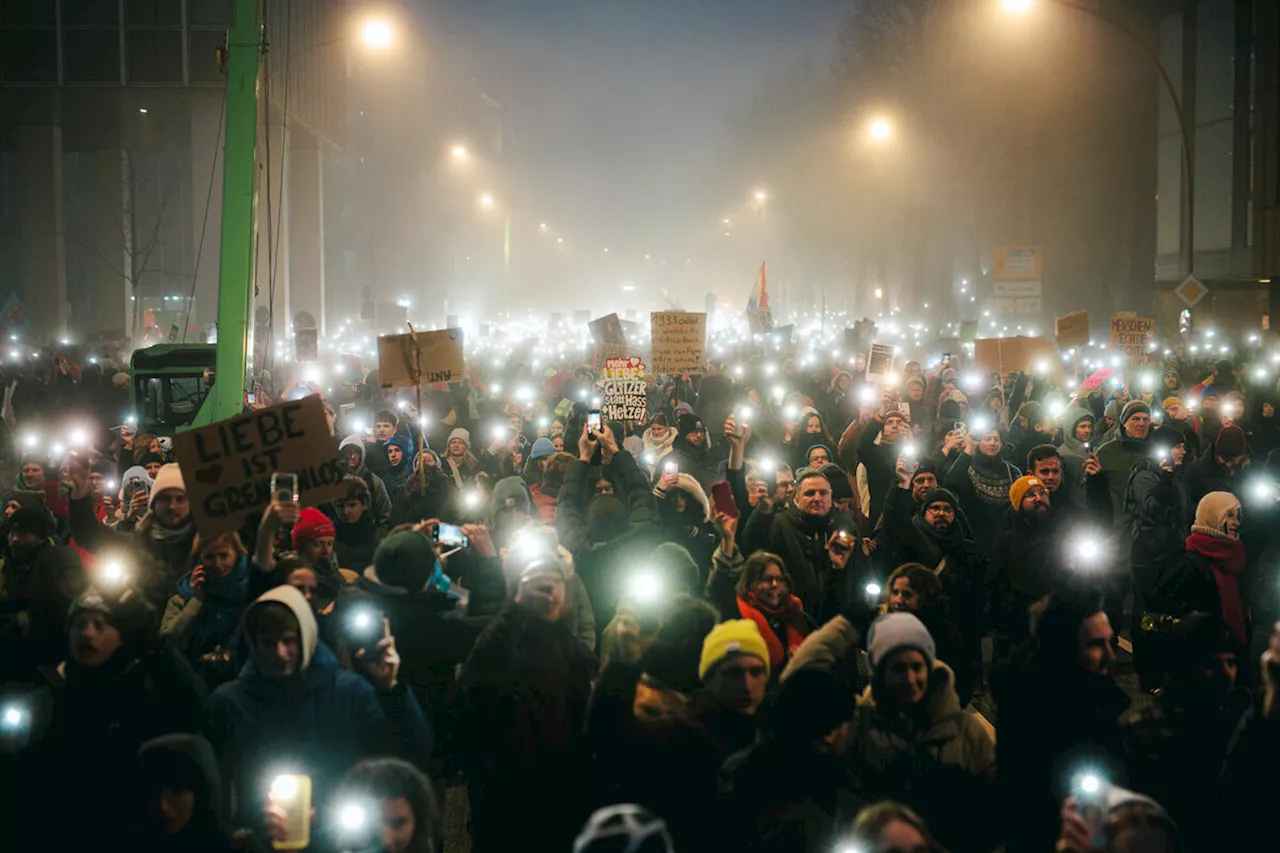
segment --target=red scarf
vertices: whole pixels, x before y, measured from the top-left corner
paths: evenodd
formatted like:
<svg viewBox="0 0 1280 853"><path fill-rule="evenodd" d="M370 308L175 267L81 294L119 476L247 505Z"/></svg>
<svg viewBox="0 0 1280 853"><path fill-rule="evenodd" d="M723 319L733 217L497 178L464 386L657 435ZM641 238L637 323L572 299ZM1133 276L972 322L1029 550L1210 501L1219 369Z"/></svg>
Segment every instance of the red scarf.
<svg viewBox="0 0 1280 853"><path fill-rule="evenodd" d="M771 669L777 673L789 656L798 649L807 633L807 626L803 618L802 601L793 595L779 609L771 610L758 600L754 594L749 594L749 601L740 597L736 600L741 618L750 619L756 624L769 652ZM787 639L787 646L785 650L769 621L770 616L784 622Z"/></svg>
<svg viewBox="0 0 1280 853"><path fill-rule="evenodd" d="M1247 643L1244 613L1236 576L1244 569L1245 557L1243 543L1237 539L1226 539L1214 537L1194 531L1186 540L1187 551L1200 554L1210 561L1210 567L1218 589L1223 617L1241 643Z"/></svg>

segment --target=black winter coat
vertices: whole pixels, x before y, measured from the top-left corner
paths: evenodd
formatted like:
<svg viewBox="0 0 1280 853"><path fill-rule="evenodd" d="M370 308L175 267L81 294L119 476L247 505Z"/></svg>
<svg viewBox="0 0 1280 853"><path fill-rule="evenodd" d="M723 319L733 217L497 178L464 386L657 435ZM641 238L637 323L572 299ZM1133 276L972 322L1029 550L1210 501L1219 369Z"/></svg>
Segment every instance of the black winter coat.
<svg viewBox="0 0 1280 853"><path fill-rule="evenodd" d="M1126 490L1126 513L1133 518L1131 534L1131 562L1136 580L1143 585L1141 592L1148 596L1155 565L1184 551L1186 538L1189 533L1194 509L1189 503L1183 472L1179 469L1169 472L1162 470L1157 459L1145 458L1138 461L1132 469Z"/></svg>
<svg viewBox="0 0 1280 853"><path fill-rule="evenodd" d="M832 534L839 529L854 531L854 526L847 518L833 511L824 516L816 517L803 513L794 506L789 506L774 515L765 549L782 557L787 571L793 579L792 593L801 599L806 613L813 614L822 621L829 610L832 615L839 609L839 597L841 585L832 581L834 572L826 546Z"/></svg>

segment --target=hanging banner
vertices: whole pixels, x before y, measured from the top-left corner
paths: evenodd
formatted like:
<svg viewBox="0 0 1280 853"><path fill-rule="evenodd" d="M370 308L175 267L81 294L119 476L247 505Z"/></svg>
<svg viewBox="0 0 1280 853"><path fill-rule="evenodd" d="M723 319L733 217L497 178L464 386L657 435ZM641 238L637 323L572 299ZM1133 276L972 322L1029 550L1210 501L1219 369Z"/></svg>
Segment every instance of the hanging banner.
<svg viewBox="0 0 1280 853"><path fill-rule="evenodd" d="M651 312L651 371L660 375L702 374L705 368L706 354L706 314L676 311Z"/></svg>

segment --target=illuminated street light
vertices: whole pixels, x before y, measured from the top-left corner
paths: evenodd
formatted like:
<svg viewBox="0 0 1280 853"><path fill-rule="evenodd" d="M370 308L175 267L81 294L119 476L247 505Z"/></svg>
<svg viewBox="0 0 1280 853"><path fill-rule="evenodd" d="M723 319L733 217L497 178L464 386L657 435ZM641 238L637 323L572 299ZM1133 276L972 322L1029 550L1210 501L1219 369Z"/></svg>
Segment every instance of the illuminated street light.
<svg viewBox="0 0 1280 853"><path fill-rule="evenodd" d="M466 161L469 157L468 149L463 145L459 144L453 146L451 150L451 155L454 160L459 162Z"/></svg>
<svg viewBox="0 0 1280 853"><path fill-rule="evenodd" d="M548 228L548 224L545 222L543 222L539 224L539 228L544 231Z"/></svg>
<svg viewBox="0 0 1280 853"><path fill-rule="evenodd" d="M868 128L868 133L872 140L879 142L887 141L893 137L893 128L890 122L886 119L880 118L872 121Z"/></svg>
<svg viewBox="0 0 1280 853"><path fill-rule="evenodd" d="M754 194L754 198L756 202L763 203L767 200L767 194L762 190L757 190Z"/></svg>
<svg viewBox="0 0 1280 853"><path fill-rule="evenodd" d="M495 203L494 197L490 193L483 193L480 197L479 201L481 206L487 209L492 208Z"/></svg>
<svg viewBox="0 0 1280 853"><path fill-rule="evenodd" d="M362 30L361 36L365 45L377 49L384 49L390 46L394 38L394 32L390 22L385 19L373 19L366 22Z"/></svg>
<svg viewBox="0 0 1280 853"><path fill-rule="evenodd" d="M1017 14L1023 14L1029 12L1033 4L1033 0L1002 0L1004 9L1009 12Z"/></svg>

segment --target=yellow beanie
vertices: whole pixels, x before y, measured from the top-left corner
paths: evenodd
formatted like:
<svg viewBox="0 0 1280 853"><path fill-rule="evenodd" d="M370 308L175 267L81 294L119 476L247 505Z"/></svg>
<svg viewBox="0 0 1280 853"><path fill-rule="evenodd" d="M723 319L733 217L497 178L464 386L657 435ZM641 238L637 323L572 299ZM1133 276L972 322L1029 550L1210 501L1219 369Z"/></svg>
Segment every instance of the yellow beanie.
<svg viewBox="0 0 1280 853"><path fill-rule="evenodd" d="M1011 485L1009 493L1013 508L1016 511L1020 510L1021 504L1026 492L1033 486L1039 486L1043 487L1043 482L1039 479L1030 475L1024 475L1017 480Z"/></svg>
<svg viewBox="0 0 1280 853"><path fill-rule="evenodd" d="M1175 396L1171 396L1164 399L1161 404L1161 408L1167 410L1175 406L1181 407L1183 404L1180 398Z"/></svg>
<svg viewBox="0 0 1280 853"><path fill-rule="evenodd" d="M751 655L763 662L768 677L770 665L768 648L755 623L750 619L724 621L716 625L704 640L699 666L699 678L705 681L710 670L720 662L731 655L742 654Z"/></svg>

